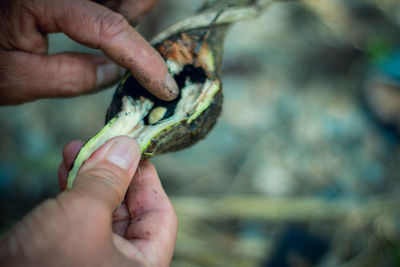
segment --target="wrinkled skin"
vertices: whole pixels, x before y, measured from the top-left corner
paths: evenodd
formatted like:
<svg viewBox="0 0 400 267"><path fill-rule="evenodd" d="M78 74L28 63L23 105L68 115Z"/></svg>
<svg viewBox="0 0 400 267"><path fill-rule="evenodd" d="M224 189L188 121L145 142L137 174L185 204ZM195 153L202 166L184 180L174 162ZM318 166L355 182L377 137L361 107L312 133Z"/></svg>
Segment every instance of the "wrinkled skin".
<svg viewBox="0 0 400 267"><path fill-rule="evenodd" d="M140 161L140 152L136 141L126 137L118 137L111 140L97 150L83 165L71 190L64 191L55 198L45 201L22 219L0 242L0 266L168 266L171 260L176 237L177 220L173 209L162 187L153 165L148 161ZM0 2L0 103L4 105L17 104L48 97L73 96L94 91L111 83L119 78L119 70L107 57L70 53L47 56L47 33L63 31L76 41L101 50L117 63L129 68L143 86L155 95L165 100L174 98L173 89L165 87L167 70L164 61L143 38L128 25L127 19L135 21L153 6L155 1L138 0L112 1L96 1L122 13L124 17L97 3L85 0L30 0L6 0ZM68 169L83 143L74 141L65 147L59 170L59 179L61 188L65 187ZM153 77L149 81L142 77Z"/></svg>
<svg viewBox="0 0 400 267"><path fill-rule="evenodd" d="M0 266L7 266L168 266L171 260L175 242L177 221L172 207L162 187L154 166L148 161L140 161L140 151L136 142L128 137L119 137L112 140L96 151L82 167L72 189L64 192L54 199L47 200L24 218L0 244ZM71 163L83 143L75 140L64 148L64 159L59 168L59 179L61 188L65 187L67 168ZM116 144L122 144L123 148L118 157L110 157L111 152L115 150ZM124 200L123 204L114 212L113 211ZM121 161L121 155L128 158Z"/></svg>
<svg viewBox="0 0 400 267"><path fill-rule="evenodd" d="M60 97L73 96L89 92L108 85L120 78L120 71L115 63L129 69L143 86L156 96L165 100L170 100L176 97L178 90L176 84L169 74L165 63L161 57L144 38L140 36L122 15L94 2L86 0L5 0L0 2L0 81L0 104L17 104L47 97ZM93 55L74 53L64 53L47 56L48 44L47 33L63 32L76 41L93 48L100 49L111 59L100 55ZM129 1L117 1L119 4L110 4L116 1L106 1L106 5L111 5L118 10L122 10L126 17L132 20L136 20L153 5L156 1L134 0Z"/></svg>

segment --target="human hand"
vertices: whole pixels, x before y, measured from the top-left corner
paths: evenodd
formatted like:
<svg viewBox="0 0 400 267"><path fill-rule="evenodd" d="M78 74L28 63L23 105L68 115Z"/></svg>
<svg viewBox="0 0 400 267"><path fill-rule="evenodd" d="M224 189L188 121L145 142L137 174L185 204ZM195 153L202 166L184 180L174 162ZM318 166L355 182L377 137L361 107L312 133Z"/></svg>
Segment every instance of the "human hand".
<svg viewBox="0 0 400 267"><path fill-rule="evenodd" d="M165 62L146 40L130 26L128 20L132 21L136 20L150 9L155 4L157 0L125 0L121 1L111 0L93 2L88 0L5 0L0 2L0 104L18 104L42 98L53 97L64 97L73 96L89 92L109 85L119 78L119 69L116 63L129 69L140 84L156 96L164 100L171 100L177 96L178 88L173 78L169 75ZM47 55L48 45L47 33L63 32L76 41L89 47L102 50L114 63L104 56L73 53L64 53L53 55Z"/></svg>
<svg viewBox="0 0 400 267"><path fill-rule="evenodd" d="M161 185L154 166L148 160L140 162L140 148L133 139L126 137L117 137L108 142L94 153L82 166L71 190L65 191L54 199L47 200L24 218L0 244L0 266L129 266L168 266L171 260L176 238L177 219L171 204ZM63 152L64 159L59 168L60 187L64 188L68 172L67 168L72 162L82 143L75 141L66 146ZM113 213L123 200L123 204Z"/></svg>

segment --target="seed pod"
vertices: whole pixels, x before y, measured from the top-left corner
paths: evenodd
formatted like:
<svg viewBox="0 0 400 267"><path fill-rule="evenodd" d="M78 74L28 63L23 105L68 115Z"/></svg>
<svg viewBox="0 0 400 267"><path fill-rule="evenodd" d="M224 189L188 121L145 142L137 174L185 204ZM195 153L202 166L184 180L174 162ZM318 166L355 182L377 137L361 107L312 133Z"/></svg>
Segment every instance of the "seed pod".
<svg viewBox="0 0 400 267"><path fill-rule="evenodd" d="M82 163L98 148L111 138L121 135L126 135L136 139L141 148L143 158L147 158L166 152L178 150L187 147L204 138L214 125L221 111L222 103L222 91L220 79L223 42L228 27L231 22L257 15L260 9L258 2L253 0L231 0L227 1L216 1L205 7L204 13L177 24L159 34L153 42L154 46L164 58L171 74L174 76L180 90L179 96L174 100L169 102L161 100L152 95L139 84L128 71L120 83L114 95L106 117L106 126L95 136L86 143L78 154L68 177L67 188L70 188ZM233 2L237 2L239 8L223 9ZM205 11L217 9L222 11L211 13ZM245 5L251 4L255 5L250 8Z"/></svg>

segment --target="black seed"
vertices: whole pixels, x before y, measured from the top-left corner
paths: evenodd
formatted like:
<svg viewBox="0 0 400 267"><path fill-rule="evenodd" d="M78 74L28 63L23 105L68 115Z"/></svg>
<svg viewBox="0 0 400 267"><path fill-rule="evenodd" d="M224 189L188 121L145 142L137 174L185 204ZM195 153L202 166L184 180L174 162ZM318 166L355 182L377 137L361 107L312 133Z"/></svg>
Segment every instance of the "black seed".
<svg viewBox="0 0 400 267"><path fill-rule="evenodd" d="M123 86L122 90L117 90L114 96L113 102L108 112L107 117L107 121L116 115L121 110L122 106L122 98L126 95L130 96L134 99L138 99L142 96L151 100L154 104L153 108L160 106L163 106L167 108L167 110L162 120L170 117L174 114L177 104L181 98L181 93L172 101L164 101L159 99L150 93L143 87L131 76L130 76ZM174 76L175 79L179 88L182 89L185 85L187 79L193 83L204 83L207 77L204 69L200 67L196 67L192 65L186 65L181 72ZM148 115L144 119L145 124L149 126L148 119Z"/></svg>
<svg viewBox="0 0 400 267"><path fill-rule="evenodd" d="M181 72L174 76L175 79L180 89L184 87L187 77L193 83L204 83L206 78L206 75L204 69L200 67L196 67L192 65L186 65Z"/></svg>

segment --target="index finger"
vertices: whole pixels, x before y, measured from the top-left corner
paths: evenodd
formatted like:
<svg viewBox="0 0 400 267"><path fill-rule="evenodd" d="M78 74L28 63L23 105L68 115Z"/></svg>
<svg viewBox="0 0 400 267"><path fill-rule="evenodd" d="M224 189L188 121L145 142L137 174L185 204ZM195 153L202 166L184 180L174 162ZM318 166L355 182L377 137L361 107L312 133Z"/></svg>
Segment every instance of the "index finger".
<svg viewBox="0 0 400 267"><path fill-rule="evenodd" d="M137 24L141 17L152 9L157 2L157 0L125 0L119 1L113 0L97 1L96 2L100 3L111 9L116 11L124 16L127 20L135 25Z"/></svg>
<svg viewBox="0 0 400 267"><path fill-rule="evenodd" d="M164 100L172 100L178 95L179 91L178 87L175 81L169 73L165 62L160 55L129 23L123 16L97 3L86 0L71 0L67 1L59 0L44 0L33 2L36 4L28 4L28 9L34 16L40 29L46 32L55 32L62 31L74 40L92 48L100 49L115 62L129 69L138 82L156 96Z"/></svg>

